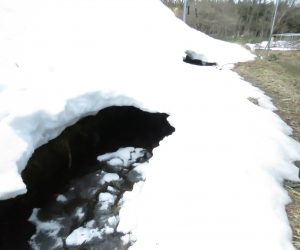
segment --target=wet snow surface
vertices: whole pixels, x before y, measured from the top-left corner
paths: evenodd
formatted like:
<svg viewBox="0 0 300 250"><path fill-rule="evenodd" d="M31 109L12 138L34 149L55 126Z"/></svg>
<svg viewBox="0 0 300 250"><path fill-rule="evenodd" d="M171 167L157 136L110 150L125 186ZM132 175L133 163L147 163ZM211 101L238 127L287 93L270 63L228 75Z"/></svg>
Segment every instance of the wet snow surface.
<svg viewBox="0 0 300 250"><path fill-rule="evenodd" d="M2 0L0 7L0 198L4 200L25 193L27 189L20 175L35 149L55 138L67 127L85 117L111 106L133 106L147 112L163 112L169 114L168 120L177 132L164 139L154 151L149 163L145 183L143 164L136 166L136 171L126 177L130 182L138 181L131 192L124 192L120 201L117 183L126 178L120 172L120 165L132 164L131 161L116 158L112 155L102 155L99 159L107 162L112 170L86 176L81 180L74 179L73 184L79 192L79 200L68 209L68 202L72 202L72 187L54 197L52 205L44 210L37 208L30 212L28 219L33 222L37 230L30 242L33 247L42 244L60 247L64 245L72 249L82 244L109 250L109 244L114 244L117 248L133 244L129 250L165 249L246 250L292 250L292 235L284 207L290 200L282 185L283 179L298 180L298 170L292 162L300 159L300 145L288 136L293 132L273 111L275 107L262 91L252 86L230 70L233 63L253 59L253 55L242 47L215 39L189 28L179 20L158 0L117 0L113 1L95 0ZM200 67L184 63L182 59L187 49L205 57L205 61L217 63L217 67ZM96 220L90 217L90 213L107 215ZM90 178L87 186L80 190L84 178ZM248 98L257 98L259 106L250 102ZM6 223L5 214L1 214L1 219ZM62 223L68 232L61 230ZM18 242L17 234L12 240ZM85 206L82 199L88 199Z"/></svg>

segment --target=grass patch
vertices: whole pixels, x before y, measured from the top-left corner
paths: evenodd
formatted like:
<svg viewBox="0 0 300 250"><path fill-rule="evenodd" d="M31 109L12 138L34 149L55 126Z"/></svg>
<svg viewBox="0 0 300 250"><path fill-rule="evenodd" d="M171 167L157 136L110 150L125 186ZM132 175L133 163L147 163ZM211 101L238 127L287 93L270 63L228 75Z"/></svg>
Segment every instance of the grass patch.
<svg viewBox="0 0 300 250"><path fill-rule="evenodd" d="M251 62L239 63L235 66L235 71L245 78L248 81L265 92L269 96L271 97L278 110L277 112L286 123L293 128L293 137L300 142L300 60L300 51L257 51L257 59ZM300 250L300 188L293 188L286 185L285 187L293 201L286 208L290 224L293 230L293 242L295 247Z"/></svg>
<svg viewBox="0 0 300 250"><path fill-rule="evenodd" d="M300 141L300 62L300 51L291 51L285 52L271 51L268 53L265 51L258 51L258 58L254 61L243 63L238 63L235 68L236 73L237 72L247 80L264 91L270 96L278 109L278 113L286 123L290 125L293 129L293 134L294 138Z"/></svg>

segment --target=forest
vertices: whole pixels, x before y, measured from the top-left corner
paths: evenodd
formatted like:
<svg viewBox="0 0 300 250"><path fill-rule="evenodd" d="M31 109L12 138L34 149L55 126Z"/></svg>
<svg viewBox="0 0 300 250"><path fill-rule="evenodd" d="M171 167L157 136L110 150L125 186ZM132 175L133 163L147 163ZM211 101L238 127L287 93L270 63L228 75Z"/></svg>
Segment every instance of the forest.
<svg viewBox="0 0 300 250"><path fill-rule="evenodd" d="M259 41L267 38L270 34L270 28L273 17L276 3L272 1L262 0L245 0L241 1L227 0L188 0L187 15L186 20L187 24L194 28L214 37L230 40L234 40L241 39L251 41ZM300 3L295 0L280 0L273 34L286 33L300 33ZM171 8L177 17L182 18L183 10L183 0L161 0L170 8Z"/></svg>

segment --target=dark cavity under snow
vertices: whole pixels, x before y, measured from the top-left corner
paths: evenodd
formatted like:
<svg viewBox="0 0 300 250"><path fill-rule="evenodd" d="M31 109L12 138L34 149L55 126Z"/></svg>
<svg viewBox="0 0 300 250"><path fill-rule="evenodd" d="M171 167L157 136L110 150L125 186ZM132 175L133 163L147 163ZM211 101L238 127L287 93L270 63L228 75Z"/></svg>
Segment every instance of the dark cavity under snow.
<svg viewBox="0 0 300 250"><path fill-rule="evenodd" d="M99 111L96 115L85 117L72 126L68 127L56 138L35 150L22 174L22 178L28 189L27 193L12 199L0 201L0 249L11 250L22 250L31 249L29 242L33 234L39 243L44 242L45 246L41 249L52 249L54 242L42 234L38 235L34 224L28 221L29 217L35 215L39 221L58 218L62 218L62 222L65 226L57 233L63 244L56 249L127 249L119 247L121 235L115 231L102 239L94 241L83 248L71 247L66 245L65 239L77 226L87 225L99 230L107 225L107 219L113 217L118 218L118 203L125 191L131 190L135 181L126 176L134 167L134 162L126 168L115 169L108 166L106 162L97 162L97 156L125 147L142 148L141 154L135 161L140 162L147 161L152 155L152 151L165 136L172 134L175 130L167 121L168 114L162 113L150 113L131 106L112 106ZM96 207L101 207L101 199L98 199L101 193L111 193L115 199L110 210L99 212ZM105 173L114 173L119 175L120 179L112 184L95 185ZM64 194L68 202L57 202L59 194ZM85 215L79 219L77 209L82 209ZM116 223L111 228L115 229ZM88 190L92 190L89 194Z"/></svg>

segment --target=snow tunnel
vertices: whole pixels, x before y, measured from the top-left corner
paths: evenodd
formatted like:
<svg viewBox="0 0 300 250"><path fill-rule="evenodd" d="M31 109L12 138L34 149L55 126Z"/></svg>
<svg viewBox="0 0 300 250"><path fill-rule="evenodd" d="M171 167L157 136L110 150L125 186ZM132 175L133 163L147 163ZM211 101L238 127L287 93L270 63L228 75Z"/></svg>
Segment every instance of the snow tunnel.
<svg viewBox="0 0 300 250"><path fill-rule="evenodd" d="M112 106L101 110L97 114L83 118L73 125L67 128L56 138L36 149L31 157L22 173L22 178L27 188L27 193L12 199L0 201L1 228L0 233L0 249L33 249L29 242L38 229L27 220L33 213L34 209L40 209L39 217L43 217L52 221L51 212L68 217L79 203L82 203L80 208L88 214L85 220L90 219L94 216L91 207L96 205L95 197L85 204L75 199L68 190L71 186L85 186L79 181L94 172L98 176L103 175L106 165L97 160L97 156L127 147L143 149L138 152L145 152L139 157L146 162L152 155L153 148L157 147L163 138L172 134L176 130L167 122L167 113L154 113L146 112L132 106ZM78 219L65 222L64 229L56 232L64 238L84 222ZM54 200L59 201L58 196L64 192L74 200L65 206L52 205ZM38 236L40 242L46 242L42 249L55 249L56 242L47 236ZM118 200L123 192L132 188L133 184L125 180L117 187L121 190ZM105 249L119 247L120 242L105 247ZM62 239L61 248L56 249L72 249L66 247L66 242ZM86 180L88 185L96 179L95 175ZM110 238L104 244L110 243L116 239ZM101 192L109 187L107 185L102 187ZM83 187L79 192L85 192Z"/></svg>

